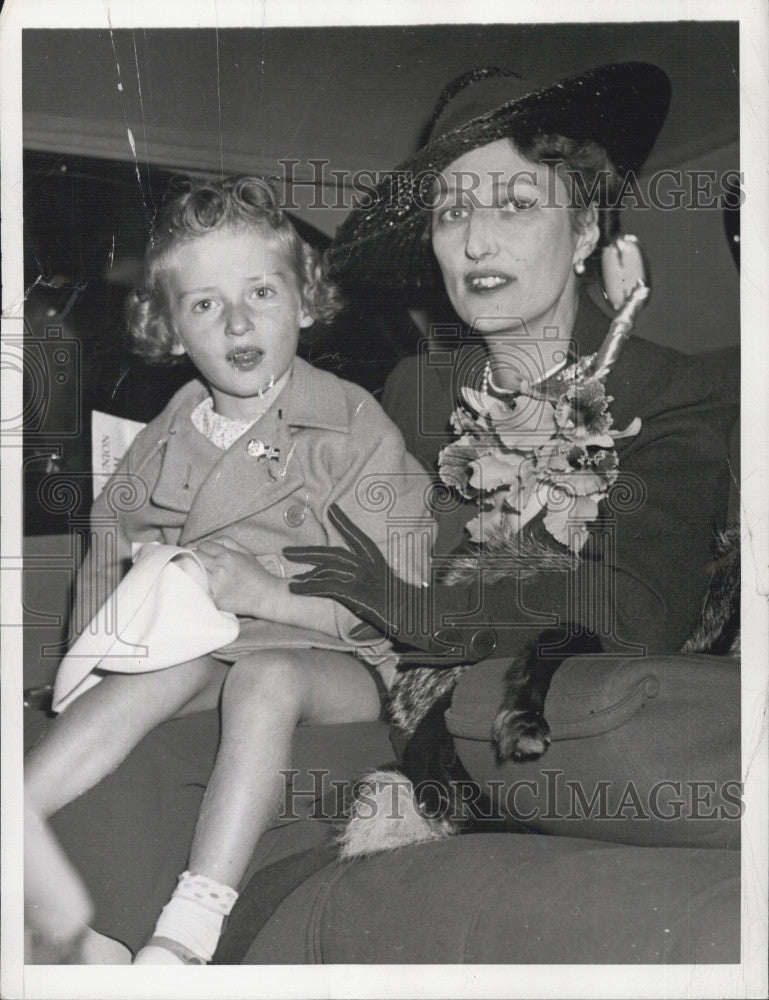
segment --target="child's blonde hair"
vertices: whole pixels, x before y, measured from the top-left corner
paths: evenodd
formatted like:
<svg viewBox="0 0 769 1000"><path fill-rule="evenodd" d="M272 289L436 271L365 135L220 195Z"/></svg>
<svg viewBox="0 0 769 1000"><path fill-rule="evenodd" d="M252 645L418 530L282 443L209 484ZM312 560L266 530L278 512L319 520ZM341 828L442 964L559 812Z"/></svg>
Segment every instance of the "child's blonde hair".
<svg viewBox="0 0 769 1000"><path fill-rule="evenodd" d="M152 234L145 254L143 284L141 288L131 293L128 300L128 323L134 352L151 362L167 362L180 360L173 350L177 340L166 319L166 290L163 277L173 250L181 243L227 226L270 228L286 251L301 285L304 310L318 322L330 323L343 307L337 287L326 278L321 254L303 240L279 205L275 191L268 182L258 177L240 176L217 181L196 183L167 203Z"/></svg>

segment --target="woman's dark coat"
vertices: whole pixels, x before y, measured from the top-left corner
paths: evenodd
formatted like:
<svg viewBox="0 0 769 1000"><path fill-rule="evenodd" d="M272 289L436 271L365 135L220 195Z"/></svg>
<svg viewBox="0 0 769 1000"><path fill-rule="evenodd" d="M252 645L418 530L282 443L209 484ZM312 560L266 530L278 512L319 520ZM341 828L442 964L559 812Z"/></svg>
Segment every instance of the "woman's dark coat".
<svg viewBox="0 0 769 1000"><path fill-rule="evenodd" d="M586 548L578 574L541 572L527 582L511 578L482 589L465 585L436 589L443 625L459 614L472 613L463 622L491 624L498 635L495 656L513 654L547 626L570 623L598 632L604 649L632 655L677 650L695 624L707 583L706 564L711 557L715 530L724 524L729 484L727 458L728 435L740 399L728 397L724 379L710 377L706 363L638 337L631 337L606 383L615 429L622 430L637 416L643 421L639 435L617 442L620 477L608 500L601 504L602 517ZM447 420L456 402L458 370L480 385L484 353L477 338L459 335L435 341L399 364L390 377L383 393L383 407L402 431L408 449L434 472L440 448L454 438ZM578 356L596 351L607 332L609 319L587 296L582 296L574 331L574 348ZM468 502L441 517L438 548L445 553L466 542L465 523L479 512L474 503Z"/></svg>

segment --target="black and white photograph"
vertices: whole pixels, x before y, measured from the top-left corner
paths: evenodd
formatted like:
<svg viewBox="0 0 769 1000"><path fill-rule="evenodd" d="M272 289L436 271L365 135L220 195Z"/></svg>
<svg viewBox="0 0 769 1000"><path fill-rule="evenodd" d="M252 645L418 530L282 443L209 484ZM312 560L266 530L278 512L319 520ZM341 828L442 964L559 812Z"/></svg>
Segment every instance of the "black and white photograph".
<svg viewBox="0 0 769 1000"><path fill-rule="evenodd" d="M768 297L769 9L765 3L480 3L240 3L7 0L0 16L2 203L2 996L6 998L243 997L746 997L767 995L767 655L769 651Z"/></svg>

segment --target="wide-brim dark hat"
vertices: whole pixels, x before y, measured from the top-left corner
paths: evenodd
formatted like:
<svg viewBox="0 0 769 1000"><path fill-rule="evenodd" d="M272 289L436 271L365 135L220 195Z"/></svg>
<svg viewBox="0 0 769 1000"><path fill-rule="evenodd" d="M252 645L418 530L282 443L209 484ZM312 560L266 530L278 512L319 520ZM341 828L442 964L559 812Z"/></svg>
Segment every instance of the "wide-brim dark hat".
<svg viewBox="0 0 769 1000"><path fill-rule="evenodd" d="M330 252L331 276L377 284L414 286L434 284L437 274L429 243L424 237L432 178L465 152L506 137L532 136L537 133L558 134L580 141L589 139L603 147L620 176L639 170L650 152L667 115L670 99L670 85L667 75L656 66L636 61L604 66L558 82L536 87L508 69L482 68L468 72L447 85L437 103L427 141L417 152L384 176L376 188L376 196L365 195L340 227Z"/></svg>

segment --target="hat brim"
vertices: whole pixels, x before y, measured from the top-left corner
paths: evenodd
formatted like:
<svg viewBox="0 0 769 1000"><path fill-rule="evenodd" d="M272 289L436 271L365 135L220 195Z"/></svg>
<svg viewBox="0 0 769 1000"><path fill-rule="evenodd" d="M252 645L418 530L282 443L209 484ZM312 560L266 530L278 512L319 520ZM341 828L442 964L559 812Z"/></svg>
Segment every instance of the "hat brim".
<svg viewBox="0 0 769 1000"><path fill-rule="evenodd" d="M425 231L427 218L424 193L425 180L444 169L462 154L523 130L559 134L578 140L590 140L603 147L621 177L639 170L648 157L666 117L670 101L670 81L662 69L648 63L628 62L603 66L534 91L499 106L430 141L382 179L368 205L355 207L340 227L330 251L330 276L339 279L362 279L374 284L416 286L433 284L437 273Z"/></svg>

